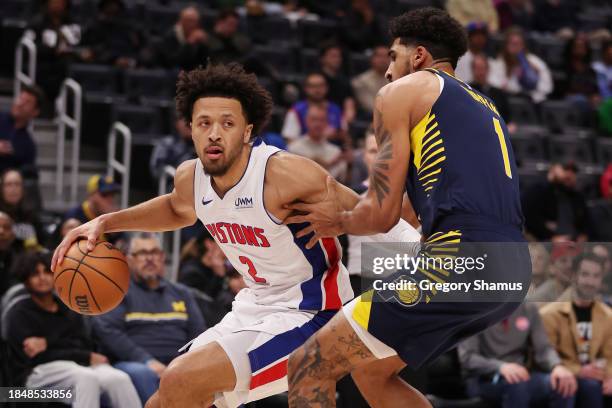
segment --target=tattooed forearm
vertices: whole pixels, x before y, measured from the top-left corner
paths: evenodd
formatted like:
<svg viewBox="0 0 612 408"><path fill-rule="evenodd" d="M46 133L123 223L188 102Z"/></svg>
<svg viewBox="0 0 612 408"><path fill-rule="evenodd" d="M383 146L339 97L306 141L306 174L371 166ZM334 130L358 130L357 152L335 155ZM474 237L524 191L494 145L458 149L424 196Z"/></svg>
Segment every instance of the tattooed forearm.
<svg viewBox="0 0 612 408"><path fill-rule="evenodd" d="M389 193L390 189L389 184L389 162L391 161L393 152L391 136L389 131L385 129L384 124L382 111L377 107L374 113L374 129L379 151L375 162L372 168L370 178L370 186L374 189L379 206L382 207L382 203L384 199Z"/></svg>

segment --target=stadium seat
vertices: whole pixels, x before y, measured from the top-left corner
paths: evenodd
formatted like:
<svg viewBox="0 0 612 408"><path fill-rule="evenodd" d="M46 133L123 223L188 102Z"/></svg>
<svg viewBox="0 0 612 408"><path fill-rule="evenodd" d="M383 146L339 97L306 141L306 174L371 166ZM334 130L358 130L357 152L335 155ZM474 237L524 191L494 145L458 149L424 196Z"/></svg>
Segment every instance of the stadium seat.
<svg viewBox="0 0 612 408"><path fill-rule="evenodd" d="M436 6L436 1L430 0L398 0L395 4L394 15L398 15L418 8L432 6Z"/></svg>
<svg viewBox="0 0 612 408"><path fill-rule="evenodd" d="M519 166L528 161L542 161L548 159L543 138L536 135L516 134L511 136L511 141L516 160Z"/></svg>
<svg viewBox="0 0 612 408"><path fill-rule="evenodd" d="M97 95L98 94L85 94L83 101L82 132L82 143L92 146L101 147L106 147L109 128L112 118L112 106L119 103L124 103L127 101L125 97L121 96Z"/></svg>
<svg viewBox="0 0 612 408"><path fill-rule="evenodd" d="M124 90L130 100L140 100L145 98L171 99L174 94L174 85L170 80L168 73L163 70L127 70L123 76Z"/></svg>
<svg viewBox="0 0 612 408"><path fill-rule="evenodd" d="M177 21L180 13L180 6L161 6L148 3L145 3L144 18L144 22L146 27L152 34L160 36L170 29Z"/></svg>
<svg viewBox="0 0 612 408"><path fill-rule="evenodd" d="M605 139L600 137L595 140L596 151L597 153L599 165L600 164L605 166L612 163L612 139Z"/></svg>
<svg viewBox="0 0 612 408"><path fill-rule="evenodd" d="M320 68L319 58L319 54L318 50L314 49L301 49L299 53L300 61L300 72L306 74L314 71L318 71Z"/></svg>
<svg viewBox="0 0 612 408"><path fill-rule="evenodd" d="M313 21L307 20L302 20L299 24L300 36L301 40L300 45L305 48L318 48L323 43L336 38L337 25L334 21L326 20Z"/></svg>
<svg viewBox="0 0 612 408"><path fill-rule="evenodd" d="M570 103L563 101L546 101L541 104L543 122L550 130L556 133L562 133L571 128L581 128L584 124L584 118L582 114L573 107Z"/></svg>
<svg viewBox="0 0 612 408"><path fill-rule="evenodd" d="M116 121L122 122L131 130L133 138L133 144L152 144L157 137L163 134L163 124L160 116L155 108L147 106L121 105L117 105L113 107L112 124Z"/></svg>
<svg viewBox="0 0 612 408"><path fill-rule="evenodd" d="M0 76L7 77L13 77L14 73L15 51L16 45L23 34L27 26L27 22L23 20L4 18L3 17L0 28L0 55L4 55L0 60Z"/></svg>
<svg viewBox="0 0 612 408"><path fill-rule="evenodd" d="M275 106L273 109L269 125L268 126L269 130L275 132L279 133L281 132L287 110L279 106Z"/></svg>
<svg viewBox="0 0 612 408"><path fill-rule="evenodd" d="M529 42L534 45L531 47L533 52L545 61L550 68L561 68L564 63L564 57L565 41L559 38L552 36L535 35L530 37Z"/></svg>
<svg viewBox="0 0 612 408"><path fill-rule="evenodd" d="M258 45L254 47L252 56L260 61L268 64L280 72L285 73L292 73L297 71L297 65L295 56L292 48L279 46L278 44L276 45Z"/></svg>
<svg viewBox="0 0 612 408"><path fill-rule="evenodd" d="M612 241L612 203L607 199L598 199L594 200L589 200L587 203L588 214L590 229L590 235L589 237L591 241L609 242Z"/></svg>
<svg viewBox="0 0 612 408"><path fill-rule="evenodd" d="M509 97L508 99L512 120L514 122L518 124L539 124L539 119L537 115L535 106L529 99L518 97Z"/></svg>
<svg viewBox="0 0 612 408"><path fill-rule="evenodd" d="M88 64L71 64L68 71L68 76L76 81L82 86L84 93L105 96L113 96L119 94L118 81L118 70L111 66Z"/></svg>
<svg viewBox="0 0 612 408"><path fill-rule="evenodd" d="M29 18L33 12L35 12L32 1L28 0L2 0L0 3L0 19L12 18L13 19Z"/></svg>
<svg viewBox="0 0 612 408"><path fill-rule="evenodd" d="M535 185L546 181L547 173L547 169L543 167L542 168L530 167L524 167L518 169L519 179L519 185L522 193L523 192Z"/></svg>
<svg viewBox="0 0 612 408"><path fill-rule="evenodd" d="M363 140L367 131L370 126L370 122L368 121L353 120L349 125L349 133L353 141Z"/></svg>
<svg viewBox="0 0 612 408"><path fill-rule="evenodd" d="M288 19L281 17L264 17L260 18L247 18L248 32L252 40L256 43L262 44L283 42L281 43L293 43L296 41L297 31L293 29L291 23Z"/></svg>
<svg viewBox="0 0 612 408"><path fill-rule="evenodd" d="M587 199L595 199L600 197L600 188L599 184L602 173L601 169L594 171L590 171L589 173L581 172L577 175L577 186L580 191L584 194Z"/></svg>
<svg viewBox="0 0 612 408"><path fill-rule="evenodd" d="M549 139L549 149L551 162L561 162L574 161L580 163L594 163L594 158L590 142L590 140L578 139L574 136L561 136Z"/></svg>

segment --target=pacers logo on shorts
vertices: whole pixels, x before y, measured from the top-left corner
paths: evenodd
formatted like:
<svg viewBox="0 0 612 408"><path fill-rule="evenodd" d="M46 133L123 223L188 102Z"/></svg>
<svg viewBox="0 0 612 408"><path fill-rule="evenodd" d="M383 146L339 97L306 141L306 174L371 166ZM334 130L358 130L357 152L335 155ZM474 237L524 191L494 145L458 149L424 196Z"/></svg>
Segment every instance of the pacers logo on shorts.
<svg viewBox="0 0 612 408"><path fill-rule="evenodd" d="M388 287L389 289L378 291L375 293L385 301L394 301L405 307L410 307L419 303L422 297L422 293L416 280L409 276L401 274L394 279Z"/></svg>

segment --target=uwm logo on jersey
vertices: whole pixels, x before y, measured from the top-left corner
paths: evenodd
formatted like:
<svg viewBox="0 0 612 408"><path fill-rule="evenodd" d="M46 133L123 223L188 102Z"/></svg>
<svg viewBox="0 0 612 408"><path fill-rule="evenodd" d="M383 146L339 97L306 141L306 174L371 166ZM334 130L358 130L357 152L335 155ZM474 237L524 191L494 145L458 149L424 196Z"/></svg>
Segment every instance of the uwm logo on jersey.
<svg viewBox="0 0 612 408"><path fill-rule="evenodd" d="M251 197L237 197L235 201L235 205L236 209L251 208L253 208L253 198Z"/></svg>
<svg viewBox="0 0 612 408"><path fill-rule="evenodd" d="M236 223L219 222L212 224L206 224L207 231L221 243L228 243L252 246L265 248L270 247L270 244L264 233L264 229L256 227L242 225Z"/></svg>

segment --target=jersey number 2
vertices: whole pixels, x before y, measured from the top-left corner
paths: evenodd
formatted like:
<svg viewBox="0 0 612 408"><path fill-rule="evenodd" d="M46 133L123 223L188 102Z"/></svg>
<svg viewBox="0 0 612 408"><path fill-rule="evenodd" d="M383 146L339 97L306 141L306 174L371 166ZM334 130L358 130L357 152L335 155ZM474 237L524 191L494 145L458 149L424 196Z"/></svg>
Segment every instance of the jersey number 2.
<svg viewBox="0 0 612 408"><path fill-rule="evenodd" d="M248 273L252 276L256 283L267 283L266 279L256 276L257 272L255 267L252 261L248 258L244 256L240 256L239 259L242 263L248 266Z"/></svg>
<svg viewBox="0 0 612 408"><path fill-rule="evenodd" d="M506 176L512 179L512 174L509 159L508 151L503 131L500 121L495 117L493 118L494 128L496 133L498 137L501 149L503 160L505 171Z"/></svg>

